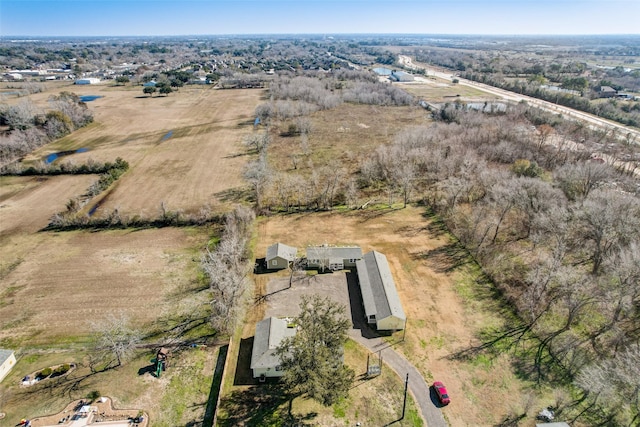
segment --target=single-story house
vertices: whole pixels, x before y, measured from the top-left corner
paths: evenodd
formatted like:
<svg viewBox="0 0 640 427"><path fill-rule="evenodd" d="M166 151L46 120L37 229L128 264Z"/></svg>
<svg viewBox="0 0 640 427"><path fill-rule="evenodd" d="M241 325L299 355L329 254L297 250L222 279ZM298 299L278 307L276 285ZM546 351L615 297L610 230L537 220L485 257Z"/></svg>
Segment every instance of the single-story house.
<svg viewBox="0 0 640 427"><path fill-rule="evenodd" d="M280 367L281 359L275 354L277 348L285 338L291 337L295 335L297 330L295 326L290 324L287 319L283 319L274 317L269 317L259 322L256 326L251 358L251 367L253 374L253 378L277 377L281 377L284 373Z"/></svg>
<svg viewBox="0 0 640 427"><path fill-rule="evenodd" d="M402 71L397 71L393 70L389 76L389 79L393 81L400 82L409 82L414 81L414 77L410 74Z"/></svg>
<svg viewBox="0 0 640 427"><path fill-rule="evenodd" d="M154 87L158 84L153 80L151 80L151 81L143 83L143 86L146 87Z"/></svg>
<svg viewBox="0 0 640 427"><path fill-rule="evenodd" d="M366 319L369 324L375 324L378 330L401 330L405 328L406 317L402 307L386 256L376 251L372 251L364 255L356 264L359 283L362 295Z"/></svg>
<svg viewBox="0 0 640 427"><path fill-rule="evenodd" d="M100 79L96 78L83 78L81 79L77 79L75 82L76 85L83 85L96 84L100 83Z"/></svg>
<svg viewBox="0 0 640 427"><path fill-rule="evenodd" d="M4 379L15 365L16 364L16 360L15 356L14 351L5 349L0 349L0 383Z"/></svg>
<svg viewBox="0 0 640 427"><path fill-rule="evenodd" d="M609 86L600 86L598 93L600 98L604 98L615 97L617 93L617 91L611 87Z"/></svg>
<svg viewBox="0 0 640 427"><path fill-rule="evenodd" d="M293 262L297 253L297 248L280 243L275 243L267 248L267 251L265 260L267 264L267 269L271 270L284 269L288 268L290 262Z"/></svg>
<svg viewBox="0 0 640 427"><path fill-rule="evenodd" d="M306 248L307 268L328 269L332 271L337 271L345 269L343 268L355 267L358 260L362 259L362 249L357 246L351 246L337 247L325 245L321 246L311 246Z"/></svg>

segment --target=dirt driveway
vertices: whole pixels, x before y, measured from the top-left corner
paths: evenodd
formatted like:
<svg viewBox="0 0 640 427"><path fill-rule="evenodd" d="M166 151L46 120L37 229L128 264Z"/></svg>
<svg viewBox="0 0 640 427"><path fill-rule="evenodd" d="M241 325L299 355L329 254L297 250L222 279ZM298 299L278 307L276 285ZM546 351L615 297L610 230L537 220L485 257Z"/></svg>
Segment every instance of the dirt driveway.
<svg viewBox="0 0 640 427"><path fill-rule="evenodd" d="M347 316L349 316L350 303L347 282L347 275L351 275L354 273L346 272L335 272L331 273L312 275L307 275L303 273L293 278L292 286L289 287L289 277L275 277L268 281L266 292L264 299L266 303L265 313L265 317L293 317L299 314L300 310L299 306L303 296L309 296L315 294L327 297L340 304L345 306Z"/></svg>

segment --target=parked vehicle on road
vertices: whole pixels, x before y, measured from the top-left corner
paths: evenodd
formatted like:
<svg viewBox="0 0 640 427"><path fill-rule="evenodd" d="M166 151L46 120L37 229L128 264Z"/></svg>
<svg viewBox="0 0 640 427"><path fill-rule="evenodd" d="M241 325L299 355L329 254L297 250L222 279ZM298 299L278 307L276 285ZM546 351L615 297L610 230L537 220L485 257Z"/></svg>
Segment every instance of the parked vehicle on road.
<svg viewBox="0 0 640 427"><path fill-rule="evenodd" d="M442 382L436 380L433 384L434 389L439 400L442 405L448 405L450 402L450 398L448 394L447 390L445 386Z"/></svg>

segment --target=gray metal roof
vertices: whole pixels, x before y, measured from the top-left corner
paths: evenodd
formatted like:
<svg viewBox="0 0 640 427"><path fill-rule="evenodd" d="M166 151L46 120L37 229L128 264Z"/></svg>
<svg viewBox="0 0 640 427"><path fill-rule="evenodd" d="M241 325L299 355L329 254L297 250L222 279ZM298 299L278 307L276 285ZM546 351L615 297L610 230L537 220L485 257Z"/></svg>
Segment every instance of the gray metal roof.
<svg viewBox="0 0 640 427"><path fill-rule="evenodd" d="M269 317L259 322L256 326L251 358L251 369L273 367L280 365L280 358L276 356L275 351L280 344L285 338L294 336L296 333L296 328L289 328L287 320L274 317Z"/></svg>
<svg viewBox="0 0 640 427"><path fill-rule="evenodd" d="M275 243L267 248L266 261L269 261L277 257L283 258L289 261L293 261L297 253L297 248L293 247L280 243Z"/></svg>
<svg viewBox="0 0 640 427"><path fill-rule="evenodd" d="M347 246L343 247L331 246L308 246L306 250L307 259L329 259L340 258L341 260L346 259L362 259L362 249L357 246Z"/></svg>
<svg viewBox="0 0 640 427"><path fill-rule="evenodd" d="M14 352L15 351L4 349L0 349L0 365L2 365Z"/></svg>
<svg viewBox="0 0 640 427"><path fill-rule="evenodd" d="M358 261L356 265L365 311L366 316L375 315L377 321L392 316L402 319L406 319L396 288L386 256L376 251L372 251L364 255L362 260Z"/></svg>

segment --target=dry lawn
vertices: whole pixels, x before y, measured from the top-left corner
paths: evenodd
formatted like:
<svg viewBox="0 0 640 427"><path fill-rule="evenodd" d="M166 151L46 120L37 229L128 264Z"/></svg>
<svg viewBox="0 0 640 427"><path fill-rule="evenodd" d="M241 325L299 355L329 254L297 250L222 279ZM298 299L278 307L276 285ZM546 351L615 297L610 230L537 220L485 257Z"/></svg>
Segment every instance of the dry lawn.
<svg viewBox="0 0 640 427"><path fill-rule="evenodd" d="M427 101L436 103L451 102L458 100L467 102L472 101L476 102L490 100L498 99L498 96L485 92L477 88L464 85L459 85L450 83L444 83L426 78L420 78L420 81L409 83L399 83L396 85L409 93L419 98Z"/></svg>
<svg viewBox="0 0 640 427"><path fill-rule="evenodd" d="M79 232L47 233L13 236L0 247L0 257L6 265L0 288L0 341L5 346L12 344L18 348L23 346L54 345L58 342L81 338L91 333L90 326L92 322L99 321L111 313L128 315L138 326L156 327L155 320L181 310L181 305L189 302L187 294L196 275L198 256L193 249L204 244L207 238L205 230L178 229L144 230L123 230L93 233Z"/></svg>
<svg viewBox="0 0 640 427"><path fill-rule="evenodd" d="M240 144L244 135L253 131L253 112L264 92L260 90L220 90L206 86L189 86L167 96L144 96L140 86L114 86L110 84L79 86L72 85L62 86L58 83L45 93L34 94L30 98L36 104L46 109L48 96L64 90L81 95L96 95L103 96L87 104L94 113L94 123L62 139L43 147L25 158L26 162L39 160L54 152L83 148L89 151L64 157L62 161L68 160L82 162L90 158L101 161L112 161L119 157L129 161L131 168L117 183L96 213L109 212L116 208L124 215L156 216L162 202L171 210L194 212L207 205L215 206L224 201L229 191L243 186L242 174L246 151Z"/></svg>
<svg viewBox="0 0 640 427"><path fill-rule="evenodd" d="M498 360L480 359L469 362L450 360L449 356L475 342L475 334L479 329L502 323L494 311L494 302L489 298L480 301L473 295L466 295L471 288L465 283L464 268L455 266L458 261L452 253L449 238L428 218L424 218L424 209L411 207L398 210L361 211L346 213L321 213L278 216L260 220L256 256L263 257L268 245L278 241L298 247L302 252L307 245L326 243L341 245L358 244L366 251L377 250L387 255L408 320L405 343L396 346L396 350L404 353L422 373L427 382L437 379L448 385L453 403L442 410L452 426L491 425L500 422L511 412L520 410L525 399L521 397L525 384L516 379L507 358ZM263 286L261 276L257 285Z"/></svg>
<svg viewBox="0 0 640 427"><path fill-rule="evenodd" d="M55 213L65 210L65 205L68 200L84 192L97 178L91 175L77 175L73 176L27 177L0 177L0 245L10 236L22 233L33 233L46 227L50 219Z"/></svg>

